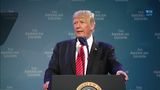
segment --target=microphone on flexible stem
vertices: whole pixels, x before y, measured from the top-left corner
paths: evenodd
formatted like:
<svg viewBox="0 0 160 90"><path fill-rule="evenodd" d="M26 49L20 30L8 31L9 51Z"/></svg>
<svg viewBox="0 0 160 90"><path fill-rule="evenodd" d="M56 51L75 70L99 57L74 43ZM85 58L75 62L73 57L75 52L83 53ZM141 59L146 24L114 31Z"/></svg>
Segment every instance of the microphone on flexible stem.
<svg viewBox="0 0 160 90"><path fill-rule="evenodd" d="M83 45L87 47L88 55L89 53L88 45L86 37L78 37L79 42Z"/></svg>

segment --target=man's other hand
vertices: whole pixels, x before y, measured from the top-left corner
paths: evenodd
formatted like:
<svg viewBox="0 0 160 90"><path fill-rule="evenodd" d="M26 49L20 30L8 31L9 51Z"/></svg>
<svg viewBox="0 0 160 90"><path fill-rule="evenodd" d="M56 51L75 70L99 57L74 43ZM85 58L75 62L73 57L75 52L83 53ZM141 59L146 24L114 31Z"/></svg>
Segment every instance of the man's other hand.
<svg viewBox="0 0 160 90"><path fill-rule="evenodd" d="M50 81L48 81L44 83L43 86L43 90L48 90L49 82Z"/></svg>
<svg viewBox="0 0 160 90"><path fill-rule="evenodd" d="M128 76L126 72L119 70L121 71L117 71L116 75L122 75L126 81L128 80Z"/></svg>

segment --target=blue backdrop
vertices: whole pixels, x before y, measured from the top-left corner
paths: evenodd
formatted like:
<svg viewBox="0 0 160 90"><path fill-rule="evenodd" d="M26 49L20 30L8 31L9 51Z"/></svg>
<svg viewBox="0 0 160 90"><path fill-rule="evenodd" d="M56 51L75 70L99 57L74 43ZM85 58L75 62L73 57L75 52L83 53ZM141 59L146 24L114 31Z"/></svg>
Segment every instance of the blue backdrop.
<svg viewBox="0 0 160 90"><path fill-rule="evenodd" d="M0 45L0 90L42 90L44 72L47 67L53 49L56 43L63 40L70 39L75 37L73 32L72 19L72 14L76 11L80 9L86 9L90 10L95 13L96 21L96 28L94 33L95 39L102 41L112 44L116 49L116 55L118 59L124 66L129 75L129 79L126 84L127 86L127 90L160 90L159 84L160 82L160 0L0 0L0 12L3 13L9 12L10 13L17 13L18 15L17 19L7 36L5 42ZM1 26L5 26L5 24L1 24Z"/></svg>

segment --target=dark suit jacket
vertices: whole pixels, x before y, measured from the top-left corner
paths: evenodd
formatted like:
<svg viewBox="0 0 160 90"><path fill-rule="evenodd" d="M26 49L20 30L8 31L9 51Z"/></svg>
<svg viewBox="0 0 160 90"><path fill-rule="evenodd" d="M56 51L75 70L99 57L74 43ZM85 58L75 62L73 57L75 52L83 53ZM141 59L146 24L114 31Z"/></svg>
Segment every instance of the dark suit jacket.
<svg viewBox="0 0 160 90"><path fill-rule="evenodd" d="M75 75L75 61L76 43L76 39L72 39L74 40L69 40L58 43L57 44L54 49L53 52L53 54L49 63L48 68L45 73L44 80L44 82L52 80L51 79L52 75ZM86 74L109 74L107 73L113 74L117 74L115 73L119 70L122 70L122 68L121 64L117 61L116 60L115 56L114 49L111 45L101 42L97 42L94 40L92 45L90 53L88 59L88 63L87 70Z"/></svg>

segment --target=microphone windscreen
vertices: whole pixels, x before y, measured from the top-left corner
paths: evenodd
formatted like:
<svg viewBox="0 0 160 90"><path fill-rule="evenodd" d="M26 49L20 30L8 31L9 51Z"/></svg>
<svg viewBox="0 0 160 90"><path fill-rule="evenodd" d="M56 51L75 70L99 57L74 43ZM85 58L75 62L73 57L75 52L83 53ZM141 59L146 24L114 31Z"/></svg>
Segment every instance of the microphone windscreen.
<svg viewBox="0 0 160 90"><path fill-rule="evenodd" d="M79 42L83 45L86 45L87 47L87 41L85 37L78 37Z"/></svg>

